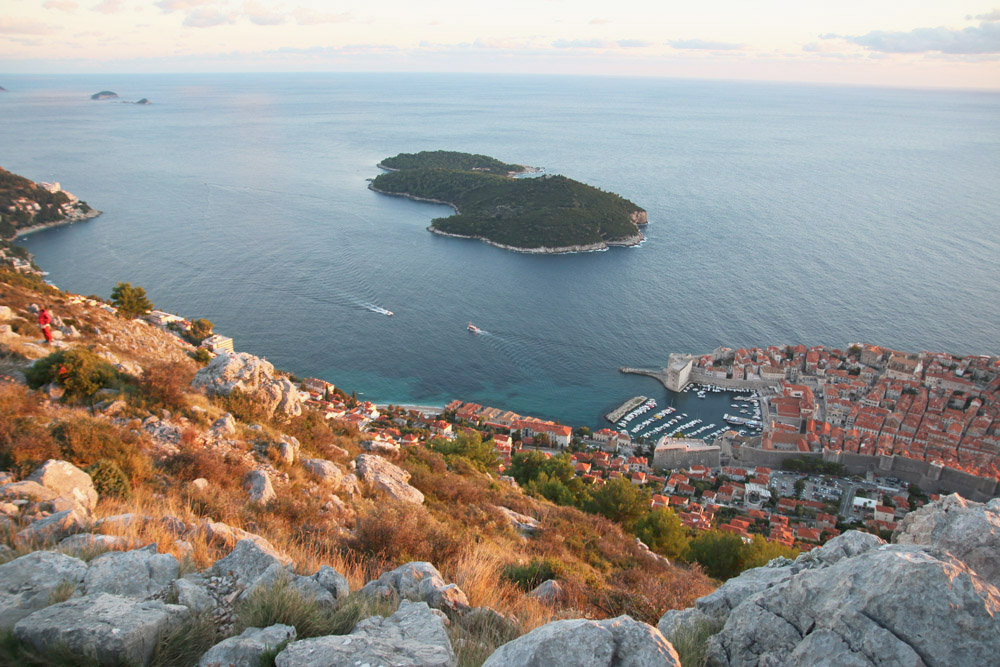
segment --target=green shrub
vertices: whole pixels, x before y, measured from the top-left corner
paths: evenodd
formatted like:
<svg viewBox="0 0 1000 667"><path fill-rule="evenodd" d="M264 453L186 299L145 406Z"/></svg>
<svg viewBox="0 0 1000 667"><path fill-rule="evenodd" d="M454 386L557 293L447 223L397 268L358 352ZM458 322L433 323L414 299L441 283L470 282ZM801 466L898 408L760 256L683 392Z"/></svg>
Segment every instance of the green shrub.
<svg viewBox="0 0 1000 667"><path fill-rule="evenodd" d="M504 578L516 584L526 591L531 591L546 580L558 578L562 571L562 565L556 560L549 558L543 559L532 559L528 564L511 564L506 566L501 574Z"/></svg>
<svg viewBox="0 0 1000 667"><path fill-rule="evenodd" d="M117 312L120 317L131 319L147 314L154 308L154 304L148 299L144 288L131 286L128 282L119 282L112 291L110 301L117 308Z"/></svg>
<svg viewBox="0 0 1000 667"><path fill-rule="evenodd" d="M86 471L91 477L96 490L101 497L110 496L128 500L131 494L131 485L128 478L118 465L113 460L105 459L100 459L87 467Z"/></svg>
<svg viewBox="0 0 1000 667"><path fill-rule="evenodd" d="M112 386L118 379L118 373L109 363L88 349L78 347L65 350L60 350L36 362L26 373L28 383L34 390L53 381L64 388L68 397L80 399L92 397L99 389Z"/></svg>
<svg viewBox="0 0 1000 667"><path fill-rule="evenodd" d="M208 364L212 358L211 354L207 349L199 347L189 354L198 364L203 366Z"/></svg>
<svg viewBox="0 0 1000 667"><path fill-rule="evenodd" d="M351 632L359 620L372 615L391 613L392 609L383 602L376 602L353 596L343 600L335 609L323 608L313 598L292 585L287 578L281 578L270 585L256 589L243 601L236 606L237 621L233 631L240 632L249 627L267 627L278 623L295 627L298 639L330 635L342 635Z"/></svg>

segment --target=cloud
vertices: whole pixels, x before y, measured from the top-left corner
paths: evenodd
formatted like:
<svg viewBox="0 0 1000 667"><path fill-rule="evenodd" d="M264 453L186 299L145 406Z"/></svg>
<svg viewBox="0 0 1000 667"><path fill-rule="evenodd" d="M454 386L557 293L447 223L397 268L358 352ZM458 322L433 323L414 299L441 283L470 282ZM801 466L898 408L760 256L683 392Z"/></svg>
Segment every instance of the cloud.
<svg viewBox="0 0 1000 667"><path fill-rule="evenodd" d="M292 11L296 21L299 25L313 25L329 23L339 23L348 22L353 19L353 15L349 12L337 13L321 13L313 10L300 7Z"/></svg>
<svg viewBox="0 0 1000 667"><path fill-rule="evenodd" d="M120 13L125 10L124 4L124 0L104 0L91 8L92 10L104 14L115 14Z"/></svg>
<svg viewBox="0 0 1000 667"><path fill-rule="evenodd" d="M74 12L78 7L78 3L68 0L47 0L43 5L44 8L57 10L65 12Z"/></svg>
<svg viewBox="0 0 1000 667"><path fill-rule="evenodd" d="M652 42L642 40L634 39L622 39L617 41L618 46L625 48L638 48L651 46Z"/></svg>
<svg viewBox="0 0 1000 667"><path fill-rule="evenodd" d="M552 42L551 45L556 48L563 49L572 48L591 49L612 48L614 44L597 39L577 39L571 40L559 39Z"/></svg>
<svg viewBox="0 0 1000 667"><path fill-rule="evenodd" d="M213 0L159 0L153 4L160 8L163 13L171 13L177 11L182 11L210 4L212 4Z"/></svg>
<svg viewBox="0 0 1000 667"><path fill-rule="evenodd" d="M965 16L966 20L978 20L990 22L1000 21L1000 9L995 9L988 13L976 15L975 16L969 15Z"/></svg>
<svg viewBox="0 0 1000 667"><path fill-rule="evenodd" d="M592 25L605 25L611 23L611 19L601 18L595 18L588 22Z"/></svg>
<svg viewBox="0 0 1000 667"><path fill-rule="evenodd" d="M53 31L52 27L44 23L27 19L23 19L4 17L0 17L0 34L9 35L40 35L51 34Z"/></svg>
<svg viewBox="0 0 1000 667"><path fill-rule="evenodd" d="M251 22L257 25L265 26L282 24L286 20L285 16L268 10L268 9L256 2L249 1L244 3L244 12Z"/></svg>
<svg viewBox="0 0 1000 667"><path fill-rule="evenodd" d="M908 32L874 31L860 36L840 36L845 40L872 51L887 53L921 53L936 52L959 55L1000 53L1000 23L984 22L977 26L960 30L943 27L914 29Z"/></svg>
<svg viewBox="0 0 1000 667"><path fill-rule="evenodd" d="M675 49L715 50L740 50L744 48L742 44L704 40L695 38L696 39L672 40L667 43Z"/></svg>
<svg viewBox="0 0 1000 667"><path fill-rule="evenodd" d="M215 9L205 8L196 8L187 15L183 22L183 26L192 27L205 28L234 23L237 15L233 12L222 12Z"/></svg>

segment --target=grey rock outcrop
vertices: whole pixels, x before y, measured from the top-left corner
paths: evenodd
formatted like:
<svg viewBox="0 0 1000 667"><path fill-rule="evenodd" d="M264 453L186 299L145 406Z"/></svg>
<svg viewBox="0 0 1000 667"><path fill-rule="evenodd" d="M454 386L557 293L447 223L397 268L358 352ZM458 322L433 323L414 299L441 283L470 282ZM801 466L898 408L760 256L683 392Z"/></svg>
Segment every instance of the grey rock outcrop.
<svg viewBox="0 0 1000 667"><path fill-rule="evenodd" d="M362 620L349 635L320 637L293 642L275 658L275 667L327 667L331 665L360 665L404 667L454 667L457 663L447 632L443 613L429 608L426 604L403 601L396 612L388 618L376 616Z"/></svg>
<svg viewBox="0 0 1000 667"><path fill-rule="evenodd" d="M933 545L946 550L954 556L965 563L980 576L1000 589L1000 499L994 499L985 504L967 500L955 493L909 514L898 525L892 536L893 544Z"/></svg>
<svg viewBox="0 0 1000 667"><path fill-rule="evenodd" d="M102 554L90 562L84 582L86 594L106 593L141 600L153 595L172 583L178 577L179 563L172 554L158 554L154 544L146 548L123 552L117 551Z"/></svg>
<svg viewBox="0 0 1000 667"><path fill-rule="evenodd" d="M563 586L556 580L550 579L543 582L530 592L528 596L549 604L557 604L566 601L566 592Z"/></svg>
<svg viewBox="0 0 1000 667"><path fill-rule="evenodd" d="M236 545L230 554L215 562L211 569L212 573L219 576L232 575L238 584L245 587L253 583L272 565L277 565L284 568L290 564L290 559L273 549L268 549L252 539L241 539Z"/></svg>
<svg viewBox="0 0 1000 667"><path fill-rule="evenodd" d="M70 498L74 500L89 511L94 509L98 500L98 495L93 485L90 475L68 462L60 460L50 459L32 473L26 480L35 482L63 497Z"/></svg>
<svg viewBox="0 0 1000 667"><path fill-rule="evenodd" d="M983 656L996 656L1000 650L1000 627L995 620L1000 614L1000 592L961 562L944 552L931 553L927 547L886 545L822 568L804 570L787 581L751 596L734 609L720 632L708 641L708 665L846 664L965 665L982 664Z"/></svg>
<svg viewBox="0 0 1000 667"><path fill-rule="evenodd" d="M401 447L396 443L383 440L366 440L361 443L362 449L369 452L392 456L399 453Z"/></svg>
<svg viewBox="0 0 1000 667"><path fill-rule="evenodd" d="M497 510L501 512L515 530L525 536L533 535L541 526L538 520L527 515L519 513L503 506L495 506Z"/></svg>
<svg viewBox="0 0 1000 667"><path fill-rule="evenodd" d="M350 593L350 588L348 580L340 572L329 566L323 565L319 569L312 577L315 581L332 595L337 601L346 598Z"/></svg>
<svg viewBox="0 0 1000 667"><path fill-rule="evenodd" d="M23 544L40 544L48 542L57 541L76 533L85 532L87 524L88 517L80 509L67 509L52 514L36 521L17 533L17 539Z"/></svg>
<svg viewBox="0 0 1000 667"><path fill-rule="evenodd" d="M409 485L410 473L379 456L371 454L360 454L356 460L356 468L358 477L371 488L382 492L399 501L421 504L424 502L424 496L419 490Z"/></svg>
<svg viewBox="0 0 1000 667"><path fill-rule="evenodd" d="M80 586L87 571L87 564L81 560L64 554L52 551L36 551L0 565L0 628L10 628L19 620L50 604L53 591L62 586Z"/></svg>
<svg viewBox="0 0 1000 667"><path fill-rule="evenodd" d="M261 470L255 470L247 473L244 480L244 487L251 501L259 505L265 505L277 498L277 495L267 474Z"/></svg>
<svg viewBox="0 0 1000 667"><path fill-rule="evenodd" d="M109 594L103 593L98 595L80 597L42 609L19 621L14 627L14 633L17 638L43 652L58 647L64 647L76 655L105 664L148 664L156 647L160 634L182 621L189 613L187 608L179 605L167 605L160 601L140 602Z"/></svg>
<svg viewBox="0 0 1000 667"><path fill-rule="evenodd" d="M294 416L302 413L302 396L289 379L277 373L272 364L261 358L245 353L228 354L223 352L198 372L192 382L194 388L204 388L209 395L219 394L226 395L237 389L250 395L264 407L269 414L280 413Z"/></svg>
<svg viewBox="0 0 1000 667"><path fill-rule="evenodd" d="M26 481L12 482L0 486L0 497L8 499L23 499L35 502L42 502L52 500L58 497L57 493L33 481L24 480Z"/></svg>
<svg viewBox="0 0 1000 667"><path fill-rule="evenodd" d="M204 587L186 578L175 580L172 584L177 597L177 603L189 608L194 613L201 613L210 611L216 606L213 598Z"/></svg>
<svg viewBox="0 0 1000 667"><path fill-rule="evenodd" d="M343 480L344 474L337 465L327 460L314 458L306 458L302 460L302 466L310 473L318 478L322 482L331 484L335 488L339 488Z"/></svg>
<svg viewBox="0 0 1000 667"><path fill-rule="evenodd" d="M885 543L877 536L856 531L849 531L831 540L821 547L800 556L794 561L778 557L764 566L745 571L741 575L730 579L712 593L696 600L695 607L691 609L667 611L656 625L669 641L677 630L692 629L697 625L705 622L720 625L727 619L731 611L755 594L786 582L799 572L826 567L846 558L850 558L881 546Z"/></svg>
<svg viewBox="0 0 1000 667"><path fill-rule="evenodd" d="M257 665L265 652L270 651L296 638L296 629L291 626L278 624L265 628L247 628L241 635L228 638L217 644L204 654L198 663L198 667L238 667L246 665Z"/></svg>
<svg viewBox="0 0 1000 667"><path fill-rule="evenodd" d="M563 667L680 667L680 661L675 650L657 629L626 616L600 621L577 619L551 622L501 646L486 661L482 667L505 667L509 665L524 667L548 667L552 665Z"/></svg>
<svg viewBox="0 0 1000 667"><path fill-rule="evenodd" d="M130 542L128 538L118 536L88 533L80 533L65 538L59 542L59 548L64 551L105 550L118 550L125 549L129 546Z"/></svg>
<svg viewBox="0 0 1000 667"><path fill-rule="evenodd" d="M362 596L378 598L397 598L422 601L437 609L465 610L470 607L467 597L456 584L447 584L439 572L431 563L418 561L408 563L383 574L379 579L367 583L359 592Z"/></svg>

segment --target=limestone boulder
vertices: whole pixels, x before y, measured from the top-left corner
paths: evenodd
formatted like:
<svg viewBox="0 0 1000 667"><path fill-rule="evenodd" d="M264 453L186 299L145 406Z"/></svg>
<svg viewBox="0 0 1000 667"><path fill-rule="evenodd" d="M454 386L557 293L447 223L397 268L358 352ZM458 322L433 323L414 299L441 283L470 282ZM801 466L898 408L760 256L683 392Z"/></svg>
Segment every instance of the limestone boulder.
<svg viewBox="0 0 1000 667"><path fill-rule="evenodd" d="M266 628L248 628L238 636L228 638L217 644L204 654L198 663L198 667L236 667L259 664L264 653L271 651L296 638L296 629L291 626L277 624Z"/></svg>
<svg viewBox="0 0 1000 667"><path fill-rule="evenodd" d="M275 657L275 667L327 667L331 665L380 665L398 667L455 667L457 661L447 633L444 615L439 611L429 608L426 603L403 601L396 612L388 618L376 616L362 620L349 635L320 637L293 642Z"/></svg>
<svg viewBox="0 0 1000 667"><path fill-rule="evenodd" d="M88 517L79 509L67 509L53 514L33 522L27 527L17 533L17 540L23 544L42 544L59 541L71 535L86 531L88 524Z"/></svg>
<svg viewBox="0 0 1000 667"><path fill-rule="evenodd" d="M282 553L263 537L242 529L231 526L223 522L216 522L209 519L203 519L200 523L189 528L185 534L189 536L199 534L210 543L220 546L232 548L241 540L250 540L254 542L264 551L273 554L282 561L290 561L290 559Z"/></svg>
<svg viewBox="0 0 1000 667"><path fill-rule="evenodd" d="M65 551L76 551L105 550L109 551L126 549L130 544L130 539L119 536L88 533L80 533L65 538L59 542L59 549Z"/></svg>
<svg viewBox="0 0 1000 667"><path fill-rule="evenodd" d="M291 564L291 559L272 548L268 548L251 539L241 539L236 545L230 554L215 562L211 569L212 574L219 576L231 575L240 586L246 587L252 584L267 570L274 565L284 568Z"/></svg>
<svg viewBox="0 0 1000 667"><path fill-rule="evenodd" d="M105 593L88 595L50 606L20 620L14 627L14 634L20 640L43 652L62 647L83 658L109 665L127 664L145 665L149 663L161 634L182 622L189 612L187 608L179 605L168 605L158 601L141 602Z"/></svg>
<svg viewBox="0 0 1000 667"><path fill-rule="evenodd" d="M469 609L469 603L466 596L456 584L447 584L435 567L430 562L410 562L384 574L376 580L367 583L359 592L363 596L377 598L396 598L422 601L437 609L447 609L459 611Z"/></svg>
<svg viewBox="0 0 1000 667"><path fill-rule="evenodd" d="M892 536L892 542L900 544L930 545L946 550L996 587L1000 587L1000 499L994 499L986 504L968 501L957 494L953 494L908 514L898 525Z"/></svg>
<svg viewBox="0 0 1000 667"><path fill-rule="evenodd" d="M733 609L721 631L708 641L708 665L851 664L946 665L983 664L983 656L995 656L1000 649L1000 626L996 622L1000 609L1000 591L950 554L929 547L886 545L820 568L802 570L786 581L754 594Z"/></svg>
<svg viewBox="0 0 1000 667"><path fill-rule="evenodd" d="M193 387L202 388L210 395L228 395L235 390L239 390L251 396L263 406L269 414L277 413L294 416L301 414L303 397L289 379L277 373L272 364L261 358L245 353L221 353L205 367L199 370L192 382Z"/></svg>
<svg viewBox="0 0 1000 667"><path fill-rule="evenodd" d="M549 604L556 604L565 602L567 595L565 589L557 580L550 579L543 582L530 592L528 596Z"/></svg>
<svg viewBox="0 0 1000 667"><path fill-rule="evenodd" d="M358 477L372 489L382 492L398 501L420 504L424 503L424 496L419 490L408 484L410 477L409 473L378 455L370 454L360 454L356 460L356 470Z"/></svg>
<svg viewBox="0 0 1000 667"><path fill-rule="evenodd" d="M98 500L98 493L94 487L90 475L68 462L60 460L50 459L32 473L26 480L35 482L61 496L74 500L89 511L93 510Z"/></svg>
<svg viewBox="0 0 1000 667"><path fill-rule="evenodd" d="M322 565L319 569L312 577L315 581L333 596L335 600L341 600L347 597L350 593L350 588L349 583L345 576L330 566Z"/></svg>
<svg viewBox="0 0 1000 667"><path fill-rule="evenodd" d="M398 444L384 440L366 440L361 443L362 449L374 453L381 454L387 456L392 456L398 454L400 450L400 446Z"/></svg>
<svg viewBox="0 0 1000 667"><path fill-rule="evenodd" d="M311 474L317 477L321 482L330 484L336 488L339 488L343 480L344 474L338 466L331 462L323 459L311 458L302 459L302 466Z"/></svg>
<svg viewBox="0 0 1000 667"><path fill-rule="evenodd" d="M278 497L267 474L261 470L255 470L247 473L244 480L244 489L253 503L260 505L266 505Z"/></svg>
<svg viewBox="0 0 1000 667"><path fill-rule="evenodd" d="M156 544L145 548L129 551L112 551L101 555L91 561L84 582L86 594L108 593L124 597L142 600L155 594L171 584L178 577L179 563L173 555L157 553Z"/></svg>
<svg viewBox="0 0 1000 667"><path fill-rule="evenodd" d="M34 481L25 480L25 481L7 483L0 486L0 498L11 499L21 499L36 502L50 501L58 497L57 493L49 489Z"/></svg>
<svg viewBox="0 0 1000 667"><path fill-rule="evenodd" d="M77 587L81 585L87 570L87 564L82 560L54 551L35 551L0 565L0 628L9 629L19 620L50 604L53 591L63 587Z"/></svg>
<svg viewBox="0 0 1000 667"><path fill-rule="evenodd" d="M486 661L483 667L504 667L511 665L526 667L547 667L553 665L564 667L680 667L680 660L675 650L657 629L626 616L600 621L577 619L557 621L542 626L498 648Z"/></svg>
<svg viewBox="0 0 1000 667"><path fill-rule="evenodd" d="M202 613L210 611L215 607L215 601L206 588L197 582L187 578L180 578L171 583L177 596L177 603L190 609L193 614Z"/></svg>
<svg viewBox="0 0 1000 667"><path fill-rule="evenodd" d="M540 524L538 520L527 515L519 513L506 507L500 506L494 506L507 520L516 531L525 536L531 536L541 528Z"/></svg>

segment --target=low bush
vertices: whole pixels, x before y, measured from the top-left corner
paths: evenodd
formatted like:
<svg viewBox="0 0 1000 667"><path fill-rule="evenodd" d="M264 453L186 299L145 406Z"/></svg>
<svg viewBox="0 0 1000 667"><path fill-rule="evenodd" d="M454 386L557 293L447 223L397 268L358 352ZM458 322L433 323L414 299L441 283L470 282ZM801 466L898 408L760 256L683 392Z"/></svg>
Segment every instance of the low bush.
<svg viewBox="0 0 1000 667"><path fill-rule="evenodd" d="M440 568L455 558L461 549L463 539L469 538L453 532L436 519L422 506L381 499L376 503L360 508L357 514L354 542L357 549L368 556L381 559L396 566L411 561L432 561Z"/></svg>
<svg viewBox="0 0 1000 667"><path fill-rule="evenodd" d="M186 407L185 393L189 388L195 373L194 367L189 363L181 363L159 362L146 367L138 381L138 389L145 400L147 408L163 408L173 411L179 411Z"/></svg>
<svg viewBox="0 0 1000 667"><path fill-rule="evenodd" d="M559 561L549 558L539 559L535 558L526 564L511 564L503 569L502 577L516 584L525 591L531 591L546 580L559 578L564 566Z"/></svg>
<svg viewBox="0 0 1000 667"><path fill-rule="evenodd" d="M112 365L88 349L77 347L58 351L38 361L25 373L29 386L34 389L53 382L64 388L68 398L79 399L89 399L100 389L113 386L118 380L118 374Z"/></svg>
<svg viewBox="0 0 1000 667"><path fill-rule="evenodd" d="M120 429L114 425L88 417L75 417L55 422L50 427L51 436L59 446L62 458L80 467L88 467L104 460L113 463L124 476L130 487L148 479L152 473L152 462L141 450L142 440L140 436L129 430Z"/></svg>
<svg viewBox="0 0 1000 667"><path fill-rule="evenodd" d="M96 490L101 497L111 496L127 500L131 494L131 485L128 478L115 461L107 459L100 459L87 467L86 472L90 475Z"/></svg>

